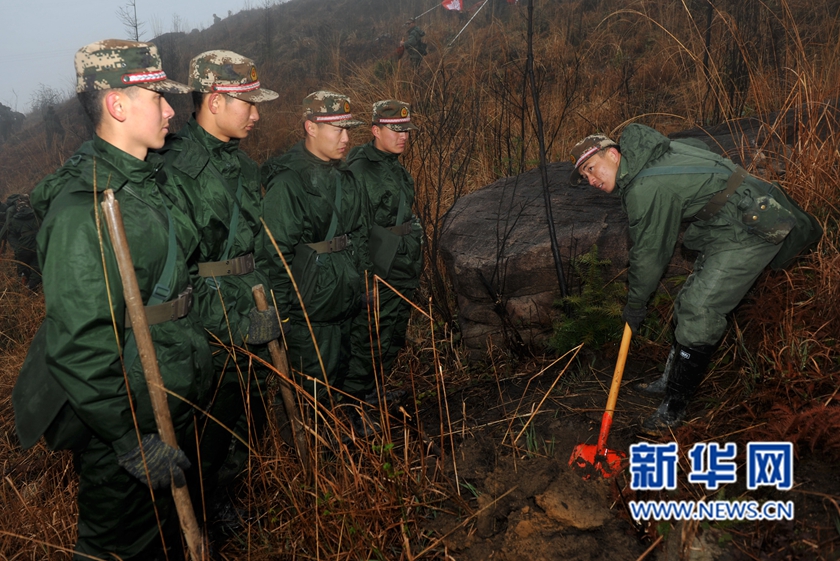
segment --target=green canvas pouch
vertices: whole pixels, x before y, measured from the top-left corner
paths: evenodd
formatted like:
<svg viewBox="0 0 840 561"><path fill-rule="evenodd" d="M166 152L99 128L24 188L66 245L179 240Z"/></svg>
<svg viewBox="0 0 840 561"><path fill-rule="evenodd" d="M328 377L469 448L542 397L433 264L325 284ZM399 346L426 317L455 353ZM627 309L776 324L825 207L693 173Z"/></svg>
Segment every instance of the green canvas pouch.
<svg viewBox="0 0 840 561"><path fill-rule="evenodd" d="M31 343L12 392L12 402L14 411L16 432L22 447L26 449L35 445L41 436L45 434L67 403L67 396L63 388L59 385L50 372L46 360L46 324L42 323Z"/></svg>
<svg viewBox="0 0 840 561"><path fill-rule="evenodd" d="M823 234L823 229L817 219L802 208L791 198L787 194L777 182L773 182L775 200L789 211L795 219L795 226L782 242L780 250L770 264L771 268L775 270L783 269L792 263L796 258L812 249L816 246Z"/></svg>
<svg viewBox="0 0 840 561"><path fill-rule="evenodd" d="M402 236L394 233L388 229L378 225L374 225L370 231L369 244L370 256L374 273L382 278L387 279L390 273Z"/></svg>

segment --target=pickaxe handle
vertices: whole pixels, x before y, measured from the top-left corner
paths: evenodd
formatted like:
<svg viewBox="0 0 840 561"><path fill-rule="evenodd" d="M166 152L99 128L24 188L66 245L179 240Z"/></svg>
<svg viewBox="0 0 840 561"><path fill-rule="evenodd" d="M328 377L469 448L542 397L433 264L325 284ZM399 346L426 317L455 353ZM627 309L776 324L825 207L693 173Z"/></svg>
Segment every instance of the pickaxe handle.
<svg viewBox="0 0 840 561"><path fill-rule="evenodd" d="M280 383L280 389L287 418L291 421L295 444L304 472L307 476L311 473L310 466L310 457L308 444L301 420L300 413L292 389L286 381L281 378ZM291 372L284 346L277 340L268 341L268 347L274 367L281 373L291 378ZM257 310L264 311L269 308L263 285L252 286L252 290Z"/></svg>
<svg viewBox="0 0 840 561"><path fill-rule="evenodd" d="M143 302L130 253L118 201L114 198L113 190L109 189L104 192L104 200L101 204L113 246L123 286L124 298L136 341L140 360L142 365L158 431L162 441L175 449L179 447L176 439L166 394L146 316ZM187 486L179 488L172 483L171 487L178 516L193 561L203 561L205 557L205 542L201 534L195 515Z"/></svg>

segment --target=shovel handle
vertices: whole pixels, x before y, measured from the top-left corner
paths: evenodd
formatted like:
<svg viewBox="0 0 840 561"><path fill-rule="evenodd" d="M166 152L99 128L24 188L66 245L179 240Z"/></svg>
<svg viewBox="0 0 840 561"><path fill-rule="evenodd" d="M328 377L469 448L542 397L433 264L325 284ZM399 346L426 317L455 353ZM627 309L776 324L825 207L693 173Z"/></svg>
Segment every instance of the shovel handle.
<svg viewBox="0 0 840 561"><path fill-rule="evenodd" d="M610 429L621 383L632 336L632 331L629 324L625 323L624 331L614 372L605 412L602 418L602 422L598 442L598 454L603 455L606 448L606 443Z"/></svg>

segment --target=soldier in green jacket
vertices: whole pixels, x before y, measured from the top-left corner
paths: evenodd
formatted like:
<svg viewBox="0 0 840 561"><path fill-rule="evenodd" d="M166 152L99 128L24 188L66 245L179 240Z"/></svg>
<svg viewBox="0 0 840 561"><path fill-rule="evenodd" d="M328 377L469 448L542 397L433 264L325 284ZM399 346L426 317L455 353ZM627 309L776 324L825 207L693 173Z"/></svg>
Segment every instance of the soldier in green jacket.
<svg viewBox="0 0 840 561"><path fill-rule="evenodd" d="M27 287L34 291L41 283L41 277L36 254L36 238L39 228L39 222L33 211L28 194L16 195L14 200L8 207L2 229L0 233L0 240L7 240L14 253L18 275Z"/></svg>
<svg viewBox="0 0 840 561"><path fill-rule="evenodd" d="M738 304L767 265L782 267L823 233L816 221L792 202L778 186L751 176L732 162L688 141L673 141L647 126L632 124L625 128L618 144L602 134L587 137L571 150L575 165L570 182L577 183L581 178L605 193L618 191L630 223L629 292L623 318L636 333L645 318L647 305L672 256L683 220L693 220L684 233L683 246L699 252L692 271L674 302L675 341L662 378L648 388L649 393L664 392L665 397L656 411L642 423L643 432L662 435L678 425L685 417L687 405L697 389L726 328L726 315Z"/></svg>
<svg viewBox="0 0 840 561"><path fill-rule="evenodd" d="M416 21L412 19L405 23L408 28L407 33L408 37L401 44L407 52L411 62L415 67L419 66L423 58L427 53L427 44L421 39L425 36L425 32L420 28L416 26Z"/></svg>
<svg viewBox="0 0 840 561"><path fill-rule="evenodd" d="M267 233L260 240L258 264L268 268L278 308L283 318L288 317L290 326L285 337L291 367L301 375L301 384L312 394L324 398L327 383L334 389L343 390L348 371L351 325L360 308L365 292L364 275L370 268L368 251L369 205L366 193L357 183L343 161L349 142L347 129L364 124L352 117L349 98L335 92L317 91L306 97L303 101L305 138L283 155L269 159L262 167L263 182L266 188L263 204L263 215L266 225L293 275L297 291ZM340 394L329 392L333 399L340 399Z"/></svg>
<svg viewBox="0 0 840 561"><path fill-rule="evenodd" d="M268 276L254 267L255 240L260 230L261 190L259 166L240 149L240 140L246 138L259 119L257 103L277 99L276 93L261 86L253 61L234 52L217 50L203 53L190 60L188 76L195 107L195 114L178 133L169 137L163 151L166 161L166 182L161 188L195 223L201 236L195 254L189 256L191 277L202 322L211 335L211 342L225 346L214 354L214 365L217 376L208 418L201 422L200 433L205 492L211 496L217 484L226 484L247 465L247 449L240 441L250 442L249 434L259 435L265 423L265 408L267 368L258 364L242 349L260 350L264 360L270 360L264 344L280 335L280 326L273 308L264 313L256 312L251 288L259 283L269 288Z"/></svg>
<svg viewBox="0 0 840 561"><path fill-rule="evenodd" d="M43 272L46 318L33 343L13 393L17 430L24 447L32 446L43 433L51 449L72 449L79 478L76 559L113 558L138 560L157 559L163 541L174 551L182 551L170 484L185 485L184 472L191 462L183 450L176 450L160 440L123 294L119 271L108 233L99 230L101 192L111 188L120 205L126 235L147 314L175 431L182 447L193 439L194 405L204 402L212 375L210 350L196 310L191 308L192 296L186 258L198 242L198 234L190 218L168 204L154 180L160 167L148 150L162 147L173 112L162 93L188 93L188 86L167 80L154 44L106 39L83 47L75 56L78 98L96 125L96 138L84 144L58 171L41 181L32 194L32 206L43 222L38 237L38 254Z"/></svg>
<svg viewBox="0 0 840 561"><path fill-rule="evenodd" d="M376 309L363 309L354 323L352 338L353 346L347 388L354 396L369 402L375 401L377 397L375 378L376 373L388 375L400 350L405 345L405 335L412 306L405 299L411 300L418 286L422 262L422 227L412 212L415 195L414 180L400 162L399 157L407 147L409 132L418 128L412 124L409 105L398 100L384 100L373 104L372 133L374 138L371 142L353 149L348 158L348 165L359 183L366 189L371 205L370 254L374 273L383 279L399 293L383 285L379 285ZM378 322L370 321L378 315Z"/></svg>

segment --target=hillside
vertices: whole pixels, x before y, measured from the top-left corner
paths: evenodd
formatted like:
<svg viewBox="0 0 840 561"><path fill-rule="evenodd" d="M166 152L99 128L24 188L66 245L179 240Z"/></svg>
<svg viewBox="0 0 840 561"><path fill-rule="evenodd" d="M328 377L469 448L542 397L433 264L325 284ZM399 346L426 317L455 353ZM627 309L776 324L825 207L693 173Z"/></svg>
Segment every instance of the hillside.
<svg viewBox="0 0 840 561"><path fill-rule="evenodd" d="M240 519L217 538L218 559L459 559L689 559L691 546L719 559L835 559L840 548L840 487L834 466L840 455L840 416L835 397L840 383L840 256L840 154L840 127L830 106L840 95L840 0L813 2L802 0L533 0L534 93L527 73L529 1L489 0L456 41L452 41L481 3L460 14L421 0L292 0L236 13L204 30L156 37L168 76L184 81L189 58L208 49L228 49L255 58L262 83L280 94L279 100L259 105L261 121L242 147L259 163L300 140L300 100L318 88L349 94L357 116L369 121L372 102L394 97L411 103L419 130L402 159L418 186L416 209L428 234L419 308L410 325L409 344L388 384L407 389L410 397L381 418L391 429L372 443L324 449L316 478L310 481L277 430L255 448L254 462L237 497ZM573 444L595 438L617 352L617 341L586 347L560 359L552 348L490 348L484 361L468 357L460 341L456 301L440 255L442 217L458 199L497 180L535 169L540 161L534 94L538 94L547 162L567 161L571 145L597 130L617 138L627 124L638 121L668 134L695 128L737 131L738 119L749 118L756 144L740 151L745 166L778 181L823 224L826 234L815 252L786 271L764 273L733 317L690 423L673 436L685 451L695 442L791 441L795 445L797 490L768 496L796 500L797 518L786 522L635 524L627 514L628 480L583 488L566 466ZM43 298L19 286L8 251L0 264L0 428L4 483L0 489L0 559L66 559L75 537L73 459L40 446L24 452L16 445L9 395L29 342L43 315ZM0 148L0 197L27 191L72 154L88 134L74 98L56 107L66 136L48 149L42 116L33 114ZM627 381L652 375L667 355L672 298L665 290L653 304L645 336L633 341ZM625 449L636 440L637 421L657 405L626 393L620 397L612 445ZM418 68L396 54L406 19L432 9L417 21L426 33L428 53ZM598 527L581 528L556 514L572 493L605 516ZM697 499L759 496L740 485L707 494L683 483L667 497ZM189 96L170 96L177 129L190 115ZM368 128L353 131L354 143L367 142ZM583 280L566 265L576 290Z"/></svg>

